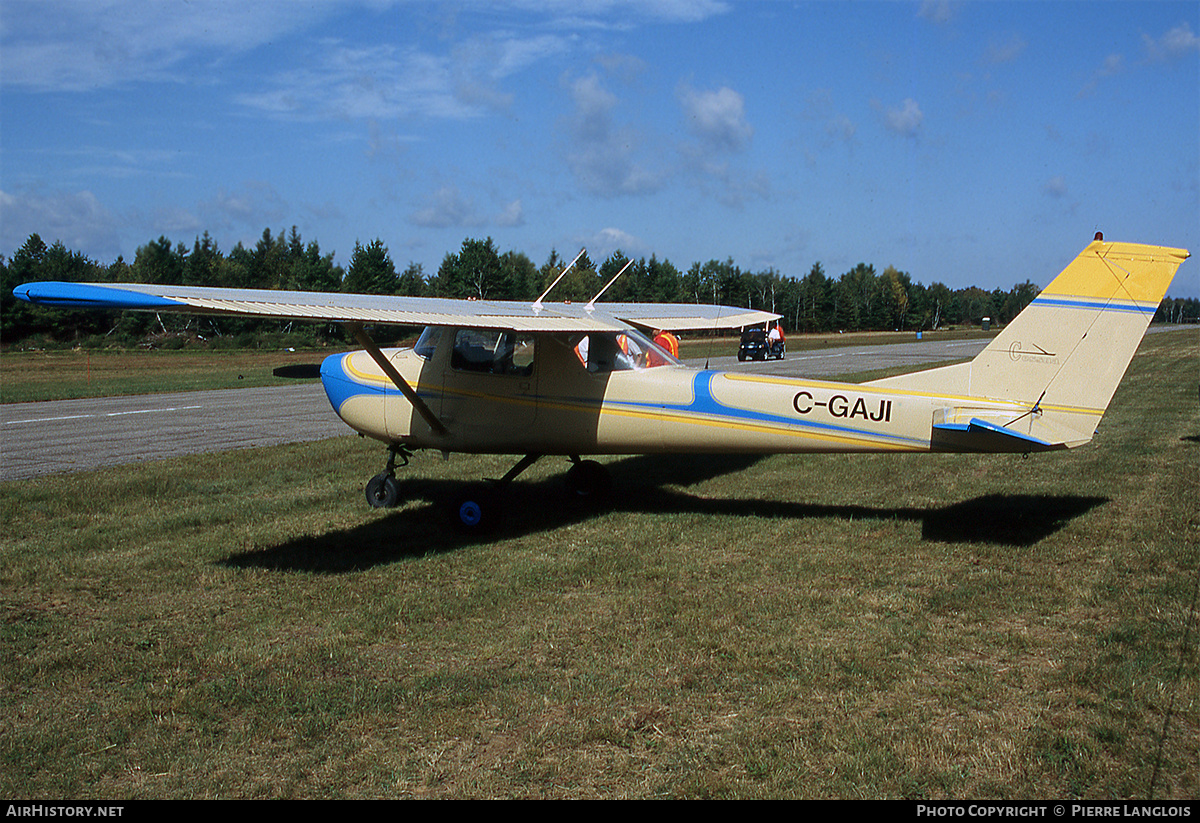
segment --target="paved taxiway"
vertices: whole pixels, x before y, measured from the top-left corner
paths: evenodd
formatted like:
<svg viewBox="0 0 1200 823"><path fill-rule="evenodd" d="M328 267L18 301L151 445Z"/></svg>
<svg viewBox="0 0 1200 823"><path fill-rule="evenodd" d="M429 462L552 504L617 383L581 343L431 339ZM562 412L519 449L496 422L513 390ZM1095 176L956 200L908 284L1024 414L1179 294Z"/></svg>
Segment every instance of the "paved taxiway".
<svg viewBox="0 0 1200 823"><path fill-rule="evenodd" d="M778 376L818 378L901 367L918 370L930 363L971 358L985 347L990 339L973 340L929 341L839 347L788 353L784 361L773 360L762 362L739 362L734 355L709 358L707 362L709 369L734 370ZM688 365L701 368L705 366L705 359L688 360Z"/></svg>
<svg viewBox="0 0 1200 823"><path fill-rule="evenodd" d="M200 453L321 439L351 433L332 410L319 383L309 382L276 387L205 391L0 405L0 480L13 480Z"/></svg>
<svg viewBox="0 0 1200 823"><path fill-rule="evenodd" d="M352 433L333 412L318 382L288 383L277 387L238 389L0 405L0 480L14 480L201 453L322 439ZM983 339L843 347L792 353L783 361L739 363L734 355L708 358L709 368L796 377L819 377L903 366L915 370L927 363L972 357L987 344ZM689 360L690 366L705 367L706 359Z"/></svg>

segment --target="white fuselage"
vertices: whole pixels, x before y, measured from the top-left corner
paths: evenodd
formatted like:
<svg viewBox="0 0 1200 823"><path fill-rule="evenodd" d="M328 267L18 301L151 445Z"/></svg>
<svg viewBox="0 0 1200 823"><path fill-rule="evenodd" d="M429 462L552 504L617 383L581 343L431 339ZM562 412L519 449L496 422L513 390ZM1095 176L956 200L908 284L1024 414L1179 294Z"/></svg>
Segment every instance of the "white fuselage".
<svg viewBox="0 0 1200 823"><path fill-rule="evenodd" d="M430 448L448 452L582 454L717 452L795 453L800 452L886 452L939 450L933 424L949 405L991 417L1017 417L1028 412L1027 405L841 383L693 369L674 363L649 367L607 368L611 363L586 363L580 352L580 335L531 334L531 351L521 366L482 370L454 352L455 329L446 329L434 347L383 351L385 355L447 429L444 435L432 430L365 352L328 357L321 374L334 409L351 427L368 436L414 449ZM595 361L599 336L592 335L590 360Z"/></svg>

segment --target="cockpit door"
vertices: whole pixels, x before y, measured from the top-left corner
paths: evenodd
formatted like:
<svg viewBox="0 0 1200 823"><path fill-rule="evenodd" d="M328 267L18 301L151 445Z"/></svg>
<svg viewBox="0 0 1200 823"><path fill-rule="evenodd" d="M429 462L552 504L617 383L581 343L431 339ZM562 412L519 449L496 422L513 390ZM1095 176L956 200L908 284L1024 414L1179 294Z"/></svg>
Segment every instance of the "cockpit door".
<svg viewBox="0 0 1200 823"><path fill-rule="evenodd" d="M470 440L475 448L496 447L527 442L533 439L538 408L537 335L509 330L454 328L449 361L443 372L443 386L440 417L452 432Z"/></svg>

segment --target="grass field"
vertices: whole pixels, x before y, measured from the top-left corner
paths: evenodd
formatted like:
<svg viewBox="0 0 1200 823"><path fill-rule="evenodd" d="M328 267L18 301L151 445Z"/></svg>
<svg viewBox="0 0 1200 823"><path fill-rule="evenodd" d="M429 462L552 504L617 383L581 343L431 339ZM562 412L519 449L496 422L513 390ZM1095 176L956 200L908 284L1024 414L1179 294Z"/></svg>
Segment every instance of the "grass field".
<svg viewBox="0 0 1200 823"><path fill-rule="evenodd" d="M0 356L0 402L9 403L184 391L244 388L254 386L280 385L280 379L272 375L273 370L282 366L320 362L324 353L317 351L239 351L217 352L189 351L124 351L59 350L55 351L9 351Z"/></svg>
<svg viewBox="0 0 1200 823"><path fill-rule="evenodd" d="M1148 336L1091 445L1069 453L1017 456L634 457L608 460L620 494L612 507L595 513L567 508L559 484L565 462L541 461L514 484L508 522L492 540L466 541L447 530L437 504L461 483L507 471L508 458L420 455L400 475L405 507L385 513L366 508L361 484L382 466L382 448L352 437L1 484L0 794L12 798L1075 798L1200 797L1200 667L1196 602L1200 563L1200 336L1193 330Z"/></svg>

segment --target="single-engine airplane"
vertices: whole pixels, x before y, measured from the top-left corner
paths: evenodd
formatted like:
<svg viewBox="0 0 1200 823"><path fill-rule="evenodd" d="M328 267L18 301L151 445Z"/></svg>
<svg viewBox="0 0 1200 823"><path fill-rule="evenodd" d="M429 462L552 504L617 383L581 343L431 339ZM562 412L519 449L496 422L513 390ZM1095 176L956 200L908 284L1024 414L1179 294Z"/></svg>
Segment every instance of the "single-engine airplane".
<svg viewBox="0 0 1200 823"><path fill-rule="evenodd" d="M610 454L867 452L1036 452L1076 447L1089 442L1175 273L1190 252L1182 249L1104 241L1101 234L970 362L857 384L690 369L652 341L655 330L733 329L778 320L774 313L719 306L663 304L509 302L132 284L26 283L13 290L17 297L42 306L219 314L344 323L363 350L327 357L319 372L333 409L352 429L388 445L387 467L365 486L369 504L385 508L399 503L395 469L416 450L523 455L502 480L468 489L451 509L461 527L480 531L495 523L503 508L498 492L543 455L566 455L573 464L565 476L571 493L583 498L602 495L609 481L601 464L583 457ZM365 324L425 326L413 349L379 349Z"/></svg>

